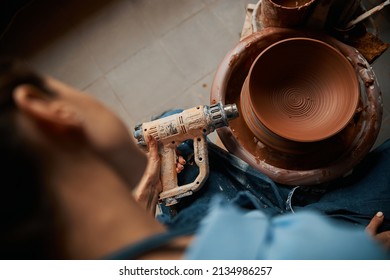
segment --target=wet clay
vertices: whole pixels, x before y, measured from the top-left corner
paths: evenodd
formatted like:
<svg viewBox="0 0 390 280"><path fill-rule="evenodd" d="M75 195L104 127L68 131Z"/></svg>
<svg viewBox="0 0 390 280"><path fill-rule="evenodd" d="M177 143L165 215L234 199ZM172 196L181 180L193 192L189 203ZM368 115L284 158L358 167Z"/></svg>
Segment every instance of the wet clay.
<svg viewBox="0 0 390 280"><path fill-rule="evenodd" d="M244 160L276 182L289 185L315 185L327 182L343 175L348 172L369 152L375 141L380 129L382 117L382 99L376 79L372 69L363 56L354 49L342 43L331 37L314 33L284 28L266 28L247 37L229 52L219 66L214 79L211 91L211 102L236 103L240 111L240 117L230 122L229 128L222 128L217 131L219 137L226 148L233 154ZM315 39L325 42L340 51L350 62L358 78L360 87L360 96L356 110L352 118L342 130L329 138L313 142L298 142L282 138L286 149L275 148L278 144L279 138L274 138L271 144L261 141L251 130L242 116L246 113L242 111L241 96L241 91L253 63L261 52L276 42L295 37L302 37Z"/></svg>
<svg viewBox="0 0 390 280"><path fill-rule="evenodd" d="M280 0L262 0L260 8L260 14L259 19L260 23L263 28L268 27L298 27L304 25L310 10L317 0L288 0L284 1Z"/></svg>
<svg viewBox="0 0 390 280"><path fill-rule="evenodd" d="M304 6L304 5L309 3L313 1L309 0L270 0L274 3L281 6L286 7L291 7L295 8L297 7Z"/></svg>
<svg viewBox="0 0 390 280"><path fill-rule="evenodd" d="M250 70L241 92L241 104L244 118L248 126L258 139L276 148L287 149L289 145L284 145L283 138L300 142L310 142L319 141L331 137L343 129L354 115L359 99L359 85L354 69L348 60L337 50L331 46L321 41L308 38L290 38L273 44L267 48L257 57ZM290 151L295 153L300 151Z"/></svg>

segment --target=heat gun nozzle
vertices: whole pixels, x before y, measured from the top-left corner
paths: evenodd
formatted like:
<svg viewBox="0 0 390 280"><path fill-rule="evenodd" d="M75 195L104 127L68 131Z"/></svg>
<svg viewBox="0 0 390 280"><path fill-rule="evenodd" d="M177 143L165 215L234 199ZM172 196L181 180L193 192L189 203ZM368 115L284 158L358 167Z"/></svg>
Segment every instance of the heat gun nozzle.
<svg viewBox="0 0 390 280"><path fill-rule="evenodd" d="M229 120L237 118L239 115L238 109L236 104L226 104L228 105L224 105L223 109L224 109L226 116L227 120Z"/></svg>

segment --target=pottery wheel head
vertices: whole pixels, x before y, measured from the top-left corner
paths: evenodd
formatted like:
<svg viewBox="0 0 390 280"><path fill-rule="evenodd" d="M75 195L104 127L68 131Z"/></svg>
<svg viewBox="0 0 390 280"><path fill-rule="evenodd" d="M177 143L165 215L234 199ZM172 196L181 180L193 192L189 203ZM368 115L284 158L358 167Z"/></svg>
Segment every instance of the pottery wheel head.
<svg viewBox="0 0 390 280"><path fill-rule="evenodd" d="M290 140L304 142L313 142L328 138L336 134L346 126L355 113L359 99L359 83L354 68L342 53L331 46L321 41L308 38L290 38L278 42L265 49L256 59L252 66L248 75L248 87L247 92L250 105L255 117L268 129L279 136Z"/></svg>

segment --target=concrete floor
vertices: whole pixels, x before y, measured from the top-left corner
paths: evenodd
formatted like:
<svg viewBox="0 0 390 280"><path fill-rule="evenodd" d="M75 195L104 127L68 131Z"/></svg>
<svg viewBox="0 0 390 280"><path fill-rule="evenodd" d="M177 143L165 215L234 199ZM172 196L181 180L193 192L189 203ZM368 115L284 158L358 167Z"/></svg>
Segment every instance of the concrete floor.
<svg viewBox="0 0 390 280"><path fill-rule="evenodd" d="M239 40L245 17L247 3L256 3L257 0L85 0L54 1L37 0L20 12L0 41L0 53L14 55L23 59L39 71L56 77L100 99L119 114L131 131L136 123L150 120L150 117L168 109L177 108L187 108L202 104L209 104L210 89L217 66L226 54ZM382 90L384 105L384 113L381 131L375 146L390 137L390 52L388 49L373 65ZM379 27L379 38L390 43L390 6L375 17ZM371 4L382 1L370 0Z"/></svg>

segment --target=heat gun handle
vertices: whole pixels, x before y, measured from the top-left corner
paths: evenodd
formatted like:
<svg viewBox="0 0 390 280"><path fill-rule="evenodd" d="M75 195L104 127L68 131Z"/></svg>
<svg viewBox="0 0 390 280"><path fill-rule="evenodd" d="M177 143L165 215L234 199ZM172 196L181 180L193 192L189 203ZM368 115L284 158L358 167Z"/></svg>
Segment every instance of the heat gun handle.
<svg viewBox="0 0 390 280"><path fill-rule="evenodd" d="M161 173L160 177L163 189L163 193L171 190L176 188L178 183L176 169L176 146L171 146L173 147L161 145L161 147L159 150L160 155L161 159Z"/></svg>
<svg viewBox="0 0 390 280"><path fill-rule="evenodd" d="M199 169L199 173L193 182L185 185L178 186L176 168L176 150L172 147L163 147L160 149L161 161L161 179L163 190L160 194L160 200L164 201L167 206L178 203L177 199L190 195L202 187L208 177L209 171L207 141L205 136L202 135L193 139L194 151L194 160Z"/></svg>

